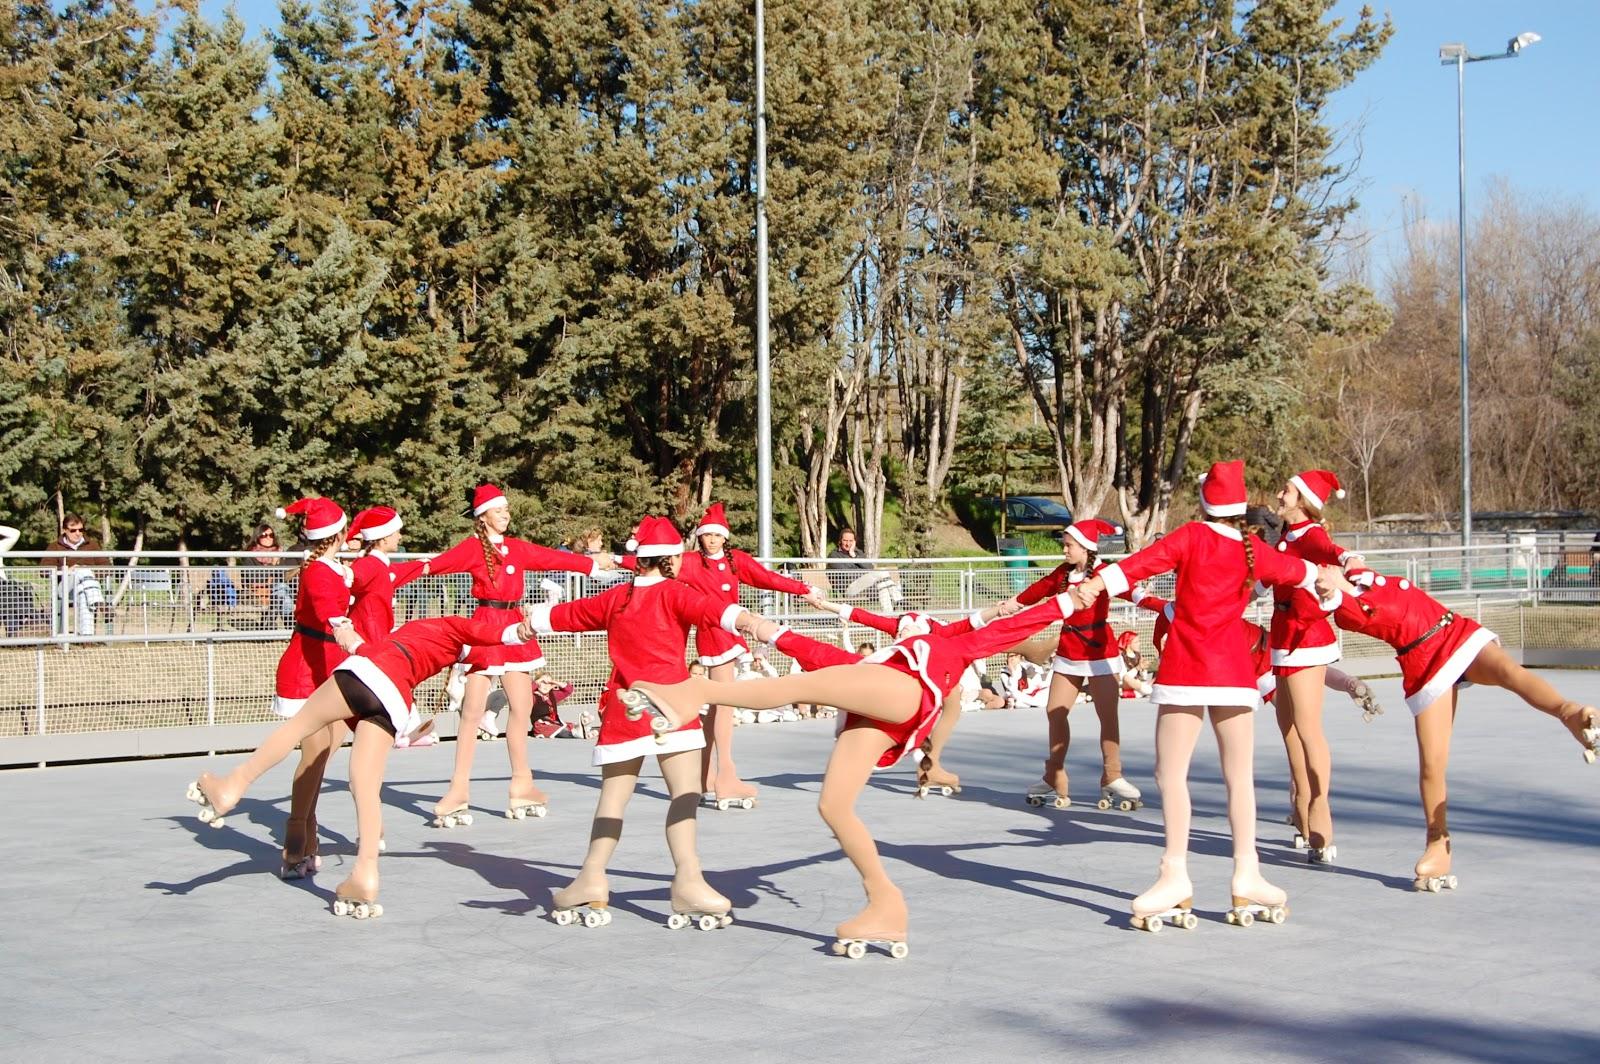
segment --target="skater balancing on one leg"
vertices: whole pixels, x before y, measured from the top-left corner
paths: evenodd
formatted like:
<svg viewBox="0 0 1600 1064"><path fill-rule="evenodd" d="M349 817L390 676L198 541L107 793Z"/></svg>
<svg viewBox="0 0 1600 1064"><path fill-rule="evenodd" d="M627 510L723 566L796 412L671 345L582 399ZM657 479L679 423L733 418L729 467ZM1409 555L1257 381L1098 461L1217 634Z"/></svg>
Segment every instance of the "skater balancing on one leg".
<svg viewBox="0 0 1600 1064"><path fill-rule="evenodd" d="M477 736L494 678L498 677L509 705L505 741L511 774L505 815L518 819L543 813L549 798L535 785L527 754L533 699L531 675L545 667L545 658L536 640L523 646L476 648L467 658L468 674L456 744L454 766L447 792L435 806L435 825L455 822L468 809L472 768ZM559 570L594 575L610 564L609 556L592 557L548 548L507 536L511 515L507 499L496 486L485 484L468 493L466 515L474 521L474 532L454 547L426 563L425 572L435 575L463 572L471 574L476 619L514 623L525 592L525 579L528 572Z"/></svg>
<svg viewBox="0 0 1600 1064"><path fill-rule="evenodd" d="M345 542L346 514L334 500L309 496L276 511L280 519L293 515L302 518L301 538L310 546L298 574L293 633L276 669L272 712L283 718L293 717L347 655L335 640L338 628L349 624L353 571L336 556ZM322 731L305 736L291 791L290 813L285 827L280 876L288 880L312 873L319 865L314 799L321 786L328 759L349 733L343 720L335 720Z"/></svg>
<svg viewBox="0 0 1600 1064"><path fill-rule="evenodd" d="M1276 712L1293 773L1297 829L1309 844L1309 862L1327 865L1337 858L1330 805L1331 754L1322 723L1326 669L1340 658L1339 640L1312 591L1290 587L1273 589L1274 608L1269 636L1277 687ZM1334 543L1321 520L1327 502L1346 495L1333 472L1313 469L1291 477L1277 495L1277 515L1283 522L1278 552L1319 565L1344 565L1355 556Z"/></svg>
<svg viewBox="0 0 1600 1064"><path fill-rule="evenodd" d="M862 878L868 901L864 911L839 926L837 947L858 954L866 941L887 942L898 955L904 955L908 914L902 894L887 875L871 835L854 813L853 804L874 766L887 767L927 738L940 717L940 709L972 662L1012 647L1051 623L1060 621L1070 607L1052 599L1014 615L956 635L960 627L917 631L855 664L852 653L791 632L783 645L793 654L799 646L816 654L817 671L728 683L696 678L675 684L636 682L622 696L630 714L641 714L648 708L655 718L649 726L668 732L694 720L702 705L733 700L751 709L774 708L794 702L832 705L847 713L828 767L819 809Z"/></svg>
<svg viewBox="0 0 1600 1064"><path fill-rule="evenodd" d="M798 596L814 606L823 601L821 592L802 582L771 571L747 553L726 546L730 533L722 502L712 503L693 533L698 550L682 555L676 580L724 604L738 604L741 585ZM712 801L743 803L756 797L757 789L740 778L732 756L734 706L713 705L707 714L709 736L702 752L702 792ZM715 680L733 680L736 659L750 651L740 637L718 628L696 628L697 659Z"/></svg>
<svg viewBox="0 0 1600 1064"><path fill-rule="evenodd" d="M1042 780L1029 787L1027 795L1030 805L1049 800L1059 809L1071 805L1066 760L1071 740L1069 714L1081 691L1087 689L1099 720L1102 775L1100 782L1102 808L1114 802L1125 808L1142 806L1140 791L1123 777L1120 755L1119 686L1123 663L1109 620L1109 596L1101 594L1091 605L1067 618L1062 624L1046 706L1049 744ZM1014 597L1017 605L1026 606L1082 583L1097 567L1099 539L1120 534L1121 529L1107 522L1092 519L1075 522L1062 532L1064 563Z"/></svg>
<svg viewBox="0 0 1600 1064"><path fill-rule="evenodd" d="M251 785L305 739L337 722L353 725L355 736L351 757L350 786L357 810L358 854L350 876L336 889L335 915L380 916L378 858L382 835L380 791L386 759L398 736L414 735L421 723L413 706L414 688L456 661L465 647L523 643L533 638L526 620L504 627L495 622L446 617L412 621L385 638L363 641L352 625L339 628L338 639L349 655L303 703L295 715L274 731L246 762L223 777L205 772L189 788L188 797L200 805L200 819L220 827L221 818L234 808Z"/></svg>
<svg viewBox="0 0 1600 1064"><path fill-rule="evenodd" d="M569 923L581 909L587 925L609 922L606 869L620 839L626 806L636 787L645 756L655 754L670 796L666 817L666 838L676 869L671 888L672 927L698 918L705 929L730 922L731 903L705 881L697 849L696 814L700 799L700 754L705 738L698 713L686 719L681 727L658 736L647 721L630 720L618 702L618 692L630 684L650 679L672 684L689 676L684 657L690 628L732 630L742 611L739 605L708 596L673 579L683 548L681 534L667 517L646 517L628 547L636 556L636 574L631 583L617 585L595 596L563 604L535 606L530 615L538 633L606 631L612 670L600 698L601 724L593 761L602 771L601 788L587 852L577 878L553 896L553 914L559 923Z"/></svg>
<svg viewBox="0 0 1600 1064"><path fill-rule="evenodd" d="M1557 719L1583 747L1585 759L1592 761L1600 750L1600 716L1594 707L1564 699L1546 680L1516 663L1499 645L1496 635L1470 618L1457 614L1403 578L1383 576L1363 568L1344 575L1335 567L1323 567L1319 583L1328 596L1326 603L1339 627L1382 640L1393 648L1402 671L1404 698L1414 717L1419 756L1419 788L1426 825L1426 846L1414 869L1414 888L1427 891L1456 885L1451 870L1451 840L1448 828L1446 773L1458 691L1461 681L1508 689L1534 708Z"/></svg>
<svg viewBox="0 0 1600 1064"><path fill-rule="evenodd" d="M1272 586L1314 586L1316 567L1278 553L1242 529L1247 497L1243 461L1216 463L1200 483L1200 501L1207 521L1187 523L1150 546L1104 568L1072 589L1078 606L1090 606L1101 593L1125 594L1133 582L1175 569L1177 593L1172 619L1150 698L1158 707L1156 734L1156 779L1162 795L1166 845L1157 882L1132 902L1133 926L1155 930L1168 915L1190 925L1193 890L1187 867L1191 807L1187 779L1190 760L1207 708L1216 734L1227 793L1234 852L1230 921L1244 921L1260 911L1280 919L1286 912L1286 893L1263 879L1255 846L1255 801L1253 779L1253 711L1261 704L1241 618L1257 579Z"/></svg>
<svg viewBox="0 0 1600 1064"><path fill-rule="evenodd" d="M393 598L395 590L422 574L423 564L415 561L392 567L386 556L398 548L402 521L392 508L380 506L364 510L351 520L346 537L362 541L365 552L348 567L351 579L346 620L366 641L387 636L394 628ZM332 722L324 732L308 737L302 744L302 762L294 778L281 875L285 878L299 878L319 869L316 808L328 760L349 734L349 725L343 720ZM323 596L332 602L337 596Z"/></svg>

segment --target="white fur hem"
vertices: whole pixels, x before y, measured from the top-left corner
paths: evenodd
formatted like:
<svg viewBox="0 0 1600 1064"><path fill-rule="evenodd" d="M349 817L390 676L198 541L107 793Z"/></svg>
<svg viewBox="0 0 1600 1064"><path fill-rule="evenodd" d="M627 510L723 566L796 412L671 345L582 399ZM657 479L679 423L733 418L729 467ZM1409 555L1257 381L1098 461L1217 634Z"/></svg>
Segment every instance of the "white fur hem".
<svg viewBox="0 0 1600 1064"><path fill-rule="evenodd" d="M1257 688L1177 685L1155 683L1149 700L1158 705L1223 707L1243 706L1259 710L1261 703L1261 696Z"/></svg>
<svg viewBox="0 0 1600 1064"><path fill-rule="evenodd" d="M286 698L275 693L272 704L272 712L277 716L283 718L290 718L296 715L307 699L303 698Z"/></svg>
<svg viewBox="0 0 1600 1064"><path fill-rule="evenodd" d="M421 721L413 721L414 711L408 706L392 679L379 668L371 659L359 655L349 657L337 667L334 671L350 671L376 696L387 712L398 735L408 735Z"/></svg>
<svg viewBox="0 0 1600 1064"><path fill-rule="evenodd" d="M689 728L667 733L660 743L653 734L619 743L594 746L593 765L600 766L629 760L654 754L658 755L705 748L704 728Z"/></svg>
<svg viewBox="0 0 1600 1064"><path fill-rule="evenodd" d="M1480 628L1459 647L1416 693L1406 698L1406 704L1414 716L1424 711L1435 701L1454 686L1484 647L1491 643L1498 643L1498 635L1485 628Z"/></svg>
<svg viewBox="0 0 1600 1064"><path fill-rule="evenodd" d="M469 673L481 674L491 676L499 676L509 672L522 672L531 673L544 669L547 663L545 657L541 656L535 660L527 662L517 662L469 669Z"/></svg>
<svg viewBox="0 0 1600 1064"><path fill-rule="evenodd" d="M1342 656L1340 644L1336 642L1321 646L1304 646L1291 650L1271 649L1271 664L1275 667L1307 667L1331 664L1340 660Z"/></svg>
<svg viewBox="0 0 1600 1064"><path fill-rule="evenodd" d="M1275 675L1270 671L1257 678L1256 686L1259 693L1263 699L1275 692L1277 684Z"/></svg>
<svg viewBox="0 0 1600 1064"><path fill-rule="evenodd" d="M1105 659L1087 660L1072 659L1059 655L1054 655L1052 664L1053 672L1062 675L1081 677L1108 675L1120 676L1124 669L1124 665L1120 656Z"/></svg>
<svg viewBox="0 0 1600 1064"><path fill-rule="evenodd" d="M735 661L743 655L748 654L748 648L742 639L735 645L718 655L701 655L697 657L697 662L709 668Z"/></svg>

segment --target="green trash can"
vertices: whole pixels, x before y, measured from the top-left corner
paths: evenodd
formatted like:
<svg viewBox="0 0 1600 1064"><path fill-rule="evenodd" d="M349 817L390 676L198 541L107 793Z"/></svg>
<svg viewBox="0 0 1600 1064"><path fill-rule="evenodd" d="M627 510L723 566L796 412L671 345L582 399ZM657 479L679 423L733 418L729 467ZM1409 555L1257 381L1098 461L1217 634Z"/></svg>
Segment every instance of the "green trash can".
<svg viewBox="0 0 1600 1064"><path fill-rule="evenodd" d="M998 552L1005 560L1004 565L1010 572L1006 575L1013 594L1022 590L1031 582L1028 576L1029 563L1025 559L1028 552L1023 537L1000 537L997 541Z"/></svg>

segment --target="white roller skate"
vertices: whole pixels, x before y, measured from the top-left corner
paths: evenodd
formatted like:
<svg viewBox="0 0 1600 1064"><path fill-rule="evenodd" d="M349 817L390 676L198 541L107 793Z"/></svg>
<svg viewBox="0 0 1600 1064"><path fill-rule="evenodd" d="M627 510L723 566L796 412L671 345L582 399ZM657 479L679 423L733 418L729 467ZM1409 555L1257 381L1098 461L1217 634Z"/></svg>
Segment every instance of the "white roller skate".
<svg viewBox="0 0 1600 1064"><path fill-rule="evenodd" d="M198 820L214 828L221 828L224 824L224 815L217 812L201 788L198 780L188 784L185 795L186 799L199 805Z"/></svg>
<svg viewBox="0 0 1600 1064"><path fill-rule="evenodd" d="M445 810L435 810L435 815L430 822L431 826L439 828L452 829L458 826L470 826L473 821L473 815L469 810L468 803L462 803Z"/></svg>
<svg viewBox="0 0 1600 1064"><path fill-rule="evenodd" d="M1336 845L1331 844L1324 847L1309 847L1307 861L1311 865L1332 865L1336 862L1338 854Z"/></svg>
<svg viewBox="0 0 1600 1064"><path fill-rule="evenodd" d="M609 889L604 877L586 883L580 874L580 878L552 895L551 917L558 926L574 925L580 922L587 928L595 928L608 925L612 922L612 914L608 907L609 901Z"/></svg>
<svg viewBox="0 0 1600 1064"><path fill-rule="evenodd" d="M529 799L510 798L505 813L506 819L521 820L528 818L544 818L547 814L547 806L545 802Z"/></svg>
<svg viewBox="0 0 1600 1064"><path fill-rule="evenodd" d="M1458 879L1450 872L1452 857L1450 840L1447 835L1430 844L1415 866L1413 885L1415 891L1429 893L1438 893L1444 890L1456 890Z"/></svg>
<svg viewBox="0 0 1600 1064"><path fill-rule="evenodd" d="M1143 807L1141 792L1122 776L1101 787L1101 795L1096 807L1103 811L1114 807L1125 812L1131 812Z"/></svg>
<svg viewBox="0 0 1600 1064"><path fill-rule="evenodd" d="M1198 918L1192 911L1192 899L1186 899L1175 906L1159 911L1142 915L1136 912L1131 917L1131 924L1134 928L1153 933L1159 932L1163 926L1170 925L1185 930L1194 930L1198 925Z"/></svg>
<svg viewBox="0 0 1600 1064"><path fill-rule="evenodd" d="M736 808L744 810L753 810L757 805L755 797L748 796L740 797L721 797L714 793L708 792L702 795L702 804L708 807L713 807L720 811L725 811Z"/></svg>
<svg viewBox="0 0 1600 1064"><path fill-rule="evenodd" d="M619 697L625 707L625 717L631 721L636 721L647 714L650 716L650 726L658 743L666 742L666 734L677 729L681 726L669 706L659 702L643 689L629 688L620 692Z"/></svg>
<svg viewBox="0 0 1600 1064"><path fill-rule="evenodd" d="M1193 890L1184 859L1163 857L1160 874L1155 884L1133 900L1131 907L1131 925L1136 929L1157 933L1167 924L1186 930L1195 930L1199 919L1192 913L1192 896Z"/></svg>
<svg viewBox="0 0 1600 1064"><path fill-rule="evenodd" d="M1283 924L1288 917L1289 909L1287 903L1271 905L1254 901L1239 895L1232 895L1232 906L1225 916L1225 922L1242 927L1249 927L1259 918L1266 922L1277 925Z"/></svg>
<svg viewBox="0 0 1600 1064"><path fill-rule="evenodd" d="M1376 716L1382 715L1383 710L1369 686L1363 680L1355 679L1351 686L1350 695L1362 711L1364 721L1371 722Z"/></svg>
<svg viewBox="0 0 1600 1064"><path fill-rule="evenodd" d="M731 901L713 889L703 879L681 887L675 879L671 890L671 906L673 910L666 923L668 929L679 930L695 925L704 932L727 927L733 923L734 919L731 913Z"/></svg>
<svg viewBox="0 0 1600 1064"><path fill-rule="evenodd" d="M905 959L909 954L909 945L904 939L840 938L833 943L832 951L835 955L844 956L852 960L859 960L864 958L870 946L877 945L885 948L891 958L898 960Z"/></svg>
<svg viewBox="0 0 1600 1064"><path fill-rule="evenodd" d="M376 876L367 881L369 885L365 888L355 883L355 875L353 874L336 888L336 895L332 905L332 911L335 916L351 916L358 920L382 917L384 910L377 900Z"/></svg>
<svg viewBox="0 0 1600 1064"><path fill-rule="evenodd" d="M1069 795L1057 791L1056 787L1041 781L1031 784L1026 794L1027 805L1034 807L1041 807L1048 804L1057 809L1065 809L1070 807L1072 803Z"/></svg>

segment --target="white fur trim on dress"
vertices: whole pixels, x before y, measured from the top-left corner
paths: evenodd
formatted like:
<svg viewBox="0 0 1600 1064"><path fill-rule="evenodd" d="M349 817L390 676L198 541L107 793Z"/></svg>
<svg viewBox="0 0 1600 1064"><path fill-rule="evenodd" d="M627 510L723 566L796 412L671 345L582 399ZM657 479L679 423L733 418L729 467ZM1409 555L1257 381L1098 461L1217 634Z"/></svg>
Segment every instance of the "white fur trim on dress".
<svg viewBox="0 0 1600 1064"><path fill-rule="evenodd" d="M1497 634L1486 628L1480 628L1463 643L1424 684L1417 692L1406 698L1406 704L1414 716L1418 715L1456 684L1484 647L1499 641Z"/></svg>
<svg viewBox="0 0 1600 1064"><path fill-rule="evenodd" d="M283 718L292 718L304 704L307 699L303 698L288 698L275 694L272 703L272 712L277 716Z"/></svg>
<svg viewBox="0 0 1600 1064"><path fill-rule="evenodd" d="M1083 660L1069 658L1061 655L1054 655L1052 664L1053 672L1060 675L1079 677L1088 677L1106 675L1120 675L1125 668L1120 654L1115 657L1105 659Z"/></svg>
<svg viewBox="0 0 1600 1064"><path fill-rule="evenodd" d="M501 676L509 672L522 672L531 673L544 669L547 664L546 659L542 656L527 662L516 662L494 665L480 668L469 666L468 673L492 676Z"/></svg>
<svg viewBox="0 0 1600 1064"><path fill-rule="evenodd" d="M1277 685L1276 676L1270 669L1268 672L1258 677L1256 683L1257 689L1263 700L1268 696L1274 693Z"/></svg>
<svg viewBox="0 0 1600 1064"><path fill-rule="evenodd" d="M712 655L701 655L697 657L697 662L709 668L735 661L748 652L748 645L736 636L737 643L720 654Z"/></svg>
<svg viewBox="0 0 1600 1064"><path fill-rule="evenodd" d="M594 749L592 765L600 766L634 759L652 754L660 755L705 748L704 728L688 728L666 733L659 743L654 735L648 735L616 744L597 744Z"/></svg>
<svg viewBox="0 0 1600 1064"><path fill-rule="evenodd" d="M1212 531L1226 538L1239 542L1243 542L1243 535L1239 529L1219 522L1205 521L1203 524ZM1241 508L1240 514L1244 513Z"/></svg>
<svg viewBox="0 0 1600 1064"><path fill-rule="evenodd" d="M1102 567L1098 572L1108 594L1114 597L1124 594L1131 585L1118 562Z"/></svg>
<svg viewBox="0 0 1600 1064"><path fill-rule="evenodd" d="M391 678L371 659L358 655L352 655L336 666L335 671L348 671L357 677L378 699L386 711L398 735L408 735L420 721L413 722L411 718L416 715L407 704Z"/></svg>
<svg viewBox="0 0 1600 1064"><path fill-rule="evenodd" d="M1196 706L1242 706L1259 710L1261 703L1261 696L1255 688L1164 684L1154 683L1150 700L1157 705Z"/></svg>
<svg viewBox="0 0 1600 1064"><path fill-rule="evenodd" d="M1275 648L1271 650L1271 664L1275 667L1307 667L1327 665L1339 661L1342 657L1340 643L1336 642L1318 646L1302 646L1292 650Z"/></svg>

